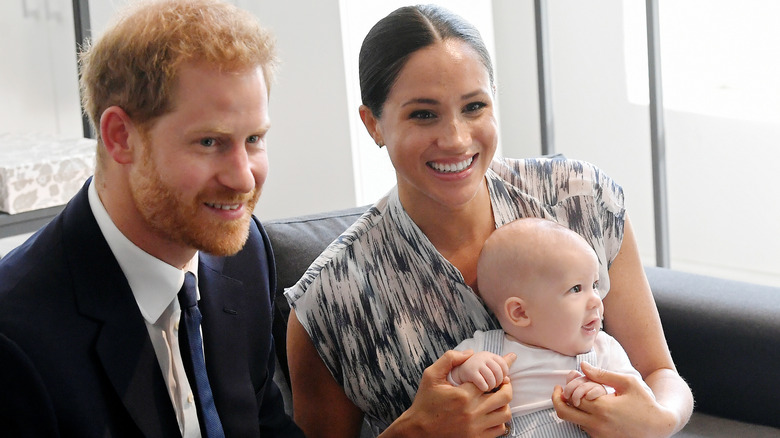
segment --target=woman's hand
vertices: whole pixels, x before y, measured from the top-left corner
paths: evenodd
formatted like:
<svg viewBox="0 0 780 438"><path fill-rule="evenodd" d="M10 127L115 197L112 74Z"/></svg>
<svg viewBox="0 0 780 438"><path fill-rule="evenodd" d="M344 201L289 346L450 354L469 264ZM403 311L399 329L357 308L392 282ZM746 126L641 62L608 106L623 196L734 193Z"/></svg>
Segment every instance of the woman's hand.
<svg viewBox="0 0 780 438"><path fill-rule="evenodd" d="M502 435L505 431L505 423L511 419L511 412L508 405L512 398L512 389L510 384L504 384L495 392L486 394L470 382L456 387L448 382L447 377L452 369L466 361L472 354L452 350L447 352L433 364L425 370L412 406L397 419L381 436L386 437L425 437L429 436L446 437L479 437L492 438Z"/></svg>
<svg viewBox="0 0 780 438"><path fill-rule="evenodd" d="M559 417L564 420L576 423L593 438L608 437L666 437L673 434L680 419L674 411L662 407L641 384L636 376L607 371L583 362L582 369L589 380L615 388L615 394L590 400L583 398L577 408L566 403L562 387L556 386L552 396L554 407Z"/></svg>

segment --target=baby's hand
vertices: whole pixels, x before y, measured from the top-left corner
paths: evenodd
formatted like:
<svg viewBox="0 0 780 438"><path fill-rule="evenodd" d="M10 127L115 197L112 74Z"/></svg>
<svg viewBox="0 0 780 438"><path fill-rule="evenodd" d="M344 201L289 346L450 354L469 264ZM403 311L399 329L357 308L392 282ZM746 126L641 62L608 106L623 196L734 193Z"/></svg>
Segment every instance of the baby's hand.
<svg viewBox="0 0 780 438"><path fill-rule="evenodd" d="M601 396L608 394L607 388L603 385L590 380L583 374L574 370L567 375L567 383L563 391L563 397L570 406L578 407L583 399L592 401Z"/></svg>
<svg viewBox="0 0 780 438"><path fill-rule="evenodd" d="M509 379L508 375L509 369L508 358L503 357L486 351L482 351L476 353L470 357L462 364L452 369L450 376L453 382L458 385L468 382L472 383L483 392L487 392L496 388L504 383L508 383Z"/></svg>

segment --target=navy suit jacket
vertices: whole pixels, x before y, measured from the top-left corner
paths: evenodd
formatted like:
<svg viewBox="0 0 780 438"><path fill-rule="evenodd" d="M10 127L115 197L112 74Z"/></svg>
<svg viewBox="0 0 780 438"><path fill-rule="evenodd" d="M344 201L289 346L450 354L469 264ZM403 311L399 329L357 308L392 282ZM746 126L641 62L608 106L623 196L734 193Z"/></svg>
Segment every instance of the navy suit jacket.
<svg viewBox="0 0 780 438"><path fill-rule="evenodd" d="M0 433L15 436L136 436L159 437L180 436L175 413L146 326L126 279L94 219L88 201L86 184L59 216L0 261ZM271 332L275 270L270 243L260 223L253 218L247 243L239 253L230 257L216 257L201 253L199 263L200 308L203 315L202 328L207 369L217 406L227 437L274 436L303 436L285 412L281 395L273 380L275 357Z"/></svg>

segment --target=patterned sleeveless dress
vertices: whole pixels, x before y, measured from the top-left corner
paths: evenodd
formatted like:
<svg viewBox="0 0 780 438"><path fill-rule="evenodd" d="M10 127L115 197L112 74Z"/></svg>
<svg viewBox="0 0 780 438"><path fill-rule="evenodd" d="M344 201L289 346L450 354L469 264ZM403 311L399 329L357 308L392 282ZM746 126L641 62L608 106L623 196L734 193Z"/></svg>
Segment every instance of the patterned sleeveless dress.
<svg viewBox="0 0 780 438"><path fill-rule="evenodd" d="M441 255L406 213L398 197L397 189L393 189L375 204L316 259L296 285L286 291L286 297L329 370L348 396L365 414L374 432L378 434L411 405L424 370L444 353L479 330L485 331L500 328L495 318L464 280L460 272ZM486 173L496 228L519 218L532 216L552 219L581 234L596 251L601 265L600 289L605 296L609 288L608 267L617 254L622 240L625 214L622 188L595 166L583 161L544 158L523 160L495 159Z"/></svg>

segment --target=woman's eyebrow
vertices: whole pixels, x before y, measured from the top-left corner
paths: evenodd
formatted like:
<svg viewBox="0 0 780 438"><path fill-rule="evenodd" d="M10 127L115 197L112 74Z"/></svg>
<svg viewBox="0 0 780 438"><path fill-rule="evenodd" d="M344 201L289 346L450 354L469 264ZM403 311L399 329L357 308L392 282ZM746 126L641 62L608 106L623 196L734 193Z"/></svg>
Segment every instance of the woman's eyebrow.
<svg viewBox="0 0 780 438"><path fill-rule="evenodd" d="M415 98L407 101L402 104L401 107L414 104L423 104L436 105L440 102L436 100L431 98Z"/></svg>

